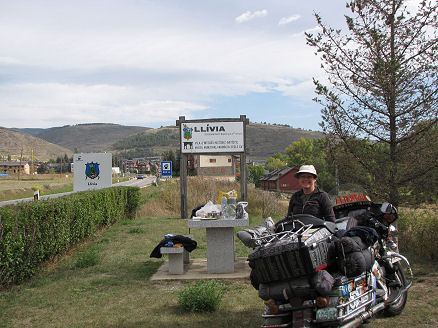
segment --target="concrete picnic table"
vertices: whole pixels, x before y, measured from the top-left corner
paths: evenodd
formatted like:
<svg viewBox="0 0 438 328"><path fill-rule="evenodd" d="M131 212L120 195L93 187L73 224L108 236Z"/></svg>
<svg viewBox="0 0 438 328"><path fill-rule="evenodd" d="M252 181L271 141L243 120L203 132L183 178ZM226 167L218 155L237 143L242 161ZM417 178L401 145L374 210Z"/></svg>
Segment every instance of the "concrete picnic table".
<svg viewBox="0 0 438 328"><path fill-rule="evenodd" d="M202 219L198 220L188 219L188 228L206 228L207 252L207 269L208 273L233 273L234 271L235 252L234 241L234 227L245 227L249 225L249 220L247 217L240 219Z"/></svg>

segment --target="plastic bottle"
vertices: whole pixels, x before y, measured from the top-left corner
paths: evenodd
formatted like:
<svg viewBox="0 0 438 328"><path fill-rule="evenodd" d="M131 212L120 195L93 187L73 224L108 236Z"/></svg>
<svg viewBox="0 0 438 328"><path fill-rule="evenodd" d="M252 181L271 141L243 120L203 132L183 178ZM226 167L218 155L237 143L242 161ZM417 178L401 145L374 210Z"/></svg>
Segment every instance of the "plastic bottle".
<svg viewBox="0 0 438 328"><path fill-rule="evenodd" d="M227 203L227 199L225 195L223 197L222 195L221 204L221 217L224 218L225 218L226 214L224 213L226 213Z"/></svg>
<svg viewBox="0 0 438 328"><path fill-rule="evenodd" d="M227 217L231 219L235 219L236 217L236 205L237 201L236 197L229 197L227 201Z"/></svg>

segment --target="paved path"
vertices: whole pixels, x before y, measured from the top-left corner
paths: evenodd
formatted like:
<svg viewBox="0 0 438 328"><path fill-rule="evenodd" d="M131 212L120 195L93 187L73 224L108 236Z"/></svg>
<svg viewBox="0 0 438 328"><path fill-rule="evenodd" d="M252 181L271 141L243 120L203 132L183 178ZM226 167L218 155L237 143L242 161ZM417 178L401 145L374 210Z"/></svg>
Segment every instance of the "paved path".
<svg viewBox="0 0 438 328"><path fill-rule="evenodd" d="M136 186L142 188L144 188L152 184L152 183L155 179L155 177L153 176L149 176L143 179L133 179L126 181L113 184L112 187L119 186ZM24 202L33 201L33 197L28 197L30 198L26 198L13 200L4 201L0 202L0 207L3 206L16 204L20 202ZM62 197L73 193L73 191L71 192L59 193L55 194L40 196L40 200L44 200L49 199Z"/></svg>

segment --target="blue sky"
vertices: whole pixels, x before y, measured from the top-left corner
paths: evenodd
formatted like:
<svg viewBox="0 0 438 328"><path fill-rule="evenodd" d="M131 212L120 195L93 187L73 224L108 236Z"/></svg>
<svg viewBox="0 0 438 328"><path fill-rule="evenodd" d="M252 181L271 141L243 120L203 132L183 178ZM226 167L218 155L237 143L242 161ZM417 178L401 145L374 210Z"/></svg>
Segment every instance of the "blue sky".
<svg viewBox="0 0 438 328"><path fill-rule="evenodd" d="M0 126L25 128L35 127L46 128L56 126L101 122L152 127L174 124L180 115L190 119L234 117L244 114L253 122L288 124L298 128L318 130L321 119L319 106L313 102L314 92L312 77L323 78L319 60L305 41L304 31L317 31L313 11L319 12L323 18L333 26L343 26L344 1L252 0L160 0L155 1L133 0L10 1L0 0Z"/></svg>

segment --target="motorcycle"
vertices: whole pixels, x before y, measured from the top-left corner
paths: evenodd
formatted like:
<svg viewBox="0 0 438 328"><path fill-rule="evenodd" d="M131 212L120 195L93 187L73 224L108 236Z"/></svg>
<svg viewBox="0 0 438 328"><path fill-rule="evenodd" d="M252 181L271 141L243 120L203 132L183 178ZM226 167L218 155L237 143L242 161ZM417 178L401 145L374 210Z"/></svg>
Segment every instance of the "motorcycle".
<svg viewBox="0 0 438 328"><path fill-rule="evenodd" d="M273 225L270 219L254 230L248 229L237 234L246 245L250 245L253 249L248 258L251 269L251 283L259 292L259 297L263 299L265 307L262 328L287 327L357 327L381 313L386 316L395 316L402 312L407 301L408 289L412 286L413 276L408 259L399 253L397 241L397 231L396 222L398 215L397 208L388 203L379 204L372 202L365 193L352 192L333 198L336 223L324 221L309 215L297 215L285 218Z"/></svg>

